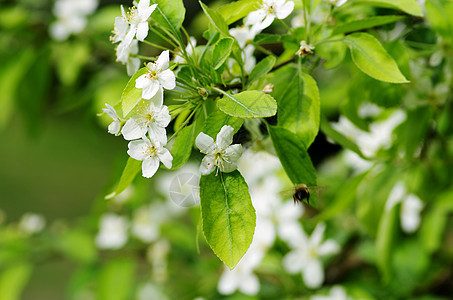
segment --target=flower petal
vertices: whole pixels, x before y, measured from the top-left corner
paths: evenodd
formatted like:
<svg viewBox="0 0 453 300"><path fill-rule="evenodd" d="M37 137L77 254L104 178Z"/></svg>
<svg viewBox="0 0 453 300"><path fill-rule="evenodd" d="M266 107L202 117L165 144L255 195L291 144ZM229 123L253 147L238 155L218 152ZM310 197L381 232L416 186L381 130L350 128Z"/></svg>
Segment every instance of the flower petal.
<svg viewBox="0 0 453 300"><path fill-rule="evenodd" d="M243 150L242 145L238 144L233 144L235 145L227 146L226 149L222 152L224 160L229 161L234 163L235 162L240 158L243 152Z"/></svg>
<svg viewBox="0 0 453 300"><path fill-rule="evenodd" d="M158 74L158 79L161 85L166 89L172 90L173 89L176 87L175 76L173 72L173 71L167 69Z"/></svg>
<svg viewBox="0 0 453 300"><path fill-rule="evenodd" d="M213 172L215 165L214 166L215 159L213 155L206 155L203 159L201 164L200 167L200 173L203 175L207 175Z"/></svg>
<svg viewBox="0 0 453 300"><path fill-rule="evenodd" d="M294 274L300 272L304 266L306 262L306 257L301 255L302 254L298 251L291 251L283 258L282 262L284 269L290 273L290 274Z"/></svg>
<svg viewBox="0 0 453 300"><path fill-rule="evenodd" d="M234 128L228 125L224 125L221 129L219 133L217 134L216 141L217 146L221 149L225 149L232 143L233 139L234 132Z"/></svg>
<svg viewBox="0 0 453 300"><path fill-rule="evenodd" d="M302 271L305 284L310 288L318 288L323 283L324 279L324 271L320 261L315 259L311 259L303 269Z"/></svg>
<svg viewBox="0 0 453 300"><path fill-rule="evenodd" d="M166 148L162 147L158 150L157 154L160 160L164 165L166 168L170 169L172 166L172 162L173 158L170 152Z"/></svg>
<svg viewBox="0 0 453 300"><path fill-rule="evenodd" d="M143 177L148 178L152 177L156 172L158 169L159 165L159 161L158 157L154 156L150 157L147 157L149 158L143 160L142 167L142 173Z"/></svg>
<svg viewBox="0 0 453 300"><path fill-rule="evenodd" d="M138 24L137 29L136 35L137 39L137 40L142 41L147 37L149 29L149 25L148 22L142 22Z"/></svg>
<svg viewBox="0 0 453 300"><path fill-rule="evenodd" d="M251 273L242 276L241 279L239 289L242 292L247 295L254 295L258 293L259 291L260 285L258 279L255 274Z"/></svg>
<svg viewBox="0 0 453 300"><path fill-rule="evenodd" d="M114 120L118 120L119 118L117 113L115 109L110 105L106 103L105 106L108 108L104 108L102 109L104 113L105 113Z"/></svg>
<svg viewBox="0 0 453 300"><path fill-rule="evenodd" d="M145 73L137 78L135 83L135 87L138 88L144 88L151 84L151 80L148 75L148 73Z"/></svg>
<svg viewBox="0 0 453 300"><path fill-rule="evenodd" d="M141 138L146 132L148 130L144 127L140 126L134 118L130 118L125 124L122 129L121 132L126 140L133 140Z"/></svg>
<svg viewBox="0 0 453 300"><path fill-rule="evenodd" d="M108 132L111 134L119 135L120 129L121 129L121 125L119 121L118 120L114 120L108 127Z"/></svg>
<svg viewBox="0 0 453 300"><path fill-rule="evenodd" d="M213 139L209 136L202 132L197 136L197 137L195 142L196 146L200 149L202 153L210 155L214 154L216 150L216 145Z"/></svg>
<svg viewBox="0 0 453 300"><path fill-rule="evenodd" d="M171 120L171 115L170 117L169 111L167 106L163 105L159 112L155 115L155 119L156 123L163 127L167 127Z"/></svg>
<svg viewBox="0 0 453 300"><path fill-rule="evenodd" d="M134 75L138 70L140 66L140 59L135 57L129 57L128 61L127 62L127 74L130 76Z"/></svg>
<svg viewBox="0 0 453 300"><path fill-rule="evenodd" d="M150 99L157 94L158 91L160 87L159 81L154 79L151 79L149 85L143 88L142 94L142 98L149 100Z"/></svg>
<svg viewBox="0 0 453 300"><path fill-rule="evenodd" d="M129 142L128 146L129 150L127 152L128 155L137 160L143 160L147 157L146 152L148 148L148 146L145 142L144 140L136 140Z"/></svg>
<svg viewBox="0 0 453 300"><path fill-rule="evenodd" d="M167 144L167 140L166 131L164 127L162 127L155 123L151 123L148 128L148 130L149 136L152 141L157 141L162 144L165 145Z"/></svg>
<svg viewBox="0 0 453 300"><path fill-rule="evenodd" d="M157 70L164 70L168 68L169 66L169 50L164 50L159 56L156 62Z"/></svg>
<svg viewBox="0 0 453 300"><path fill-rule="evenodd" d="M268 14L264 19L259 26L259 27L261 30L266 28L270 26L273 22L275 18L276 17L272 14Z"/></svg>
<svg viewBox="0 0 453 300"><path fill-rule="evenodd" d="M318 251L318 255L321 256L333 254L338 253L340 249L339 245L334 241L334 240L331 239L327 240L319 247Z"/></svg>
<svg viewBox="0 0 453 300"><path fill-rule="evenodd" d="M310 241L309 241L311 245L317 248L321 243L323 238L325 228L325 224L323 223L319 223L314 230L310 237Z"/></svg>
<svg viewBox="0 0 453 300"><path fill-rule="evenodd" d="M217 288L220 293L225 295L232 294L238 287L240 283L240 277L237 276L236 272L228 270L225 270L223 274L221 276L219 280Z"/></svg>
<svg viewBox="0 0 453 300"><path fill-rule="evenodd" d="M262 22L265 17L265 12L261 9L259 9L248 14L248 15L245 21L245 25L254 25Z"/></svg>
<svg viewBox="0 0 453 300"><path fill-rule="evenodd" d="M278 19L283 19L285 18L293 11L294 7L294 2L292 1L288 1L276 11L276 15Z"/></svg>
<svg viewBox="0 0 453 300"><path fill-rule="evenodd" d="M159 87L155 95L150 99L150 103L154 104L155 107L161 107L163 104L163 100L164 92L163 94L163 89L159 84Z"/></svg>

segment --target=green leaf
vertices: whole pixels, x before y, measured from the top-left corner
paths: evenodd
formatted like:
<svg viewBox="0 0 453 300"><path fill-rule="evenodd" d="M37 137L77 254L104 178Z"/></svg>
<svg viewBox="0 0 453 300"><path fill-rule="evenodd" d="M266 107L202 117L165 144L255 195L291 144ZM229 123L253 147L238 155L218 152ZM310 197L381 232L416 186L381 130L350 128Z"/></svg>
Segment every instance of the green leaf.
<svg viewBox="0 0 453 300"><path fill-rule="evenodd" d="M210 136L215 140L216 136L224 125L229 125L234 128L234 133L236 133L241 127L243 123L243 119L237 118L230 115L226 114L219 110L210 113L208 117L205 122L202 132Z"/></svg>
<svg viewBox="0 0 453 300"><path fill-rule="evenodd" d="M216 43L214 47L214 51L212 55L212 59L213 65L215 70L219 69L229 57L233 47L234 39L229 37L225 37L227 38L222 38Z"/></svg>
<svg viewBox="0 0 453 300"><path fill-rule="evenodd" d="M343 61L346 55L347 46L341 41L332 42L326 43L320 43L316 48L316 54L326 60L323 64L324 69L332 69L340 65ZM338 39L339 39L343 38L343 36L339 34ZM337 39L335 36L331 36L332 39Z"/></svg>
<svg viewBox="0 0 453 300"><path fill-rule="evenodd" d="M343 24L341 24L335 27L331 35L333 36L338 34L354 32L370 28L381 26L387 24L392 23L405 18L404 16L390 15L384 16L377 16L371 17L364 19L356 20Z"/></svg>
<svg viewBox="0 0 453 300"><path fill-rule="evenodd" d="M217 107L225 113L235 117L246 118L256 118L269 117L275 115L277 110L277 103L273 97L263 92L257 91L247 91L232 95L225 93L223 98L217 100Z"/></svg>
<svg viewBox="0 0 453 300"><path fill-rule="evenodd" d="M357 145L357 144L352 141L346 137L341 133L335 130L330 124L326 118L322 117L321 120L321 130L322 130L324 134L343 147L352 151L359 155L362 158L366 159L366 158Z"/></svg>
<svg viewBox="0 0 453 300"><path fill-rule="evenodd" d="M23 290L30 277L32 270L32 266L27 263L19 263L5 269L3 271L0 275L0 300L19 300Z"/></svg>
<svg viewBox="0 0 453 300"><path fill-rule="evenodd" d="M121 98L123 114L123 117L126 117L129 113L137 104L142 98L142 89L139 89L135 87L135 82L137 78L146 73L147 73L147 69L145 67L140 69L131 77L123 91Z"/></svg>
<svg viewBox="0 0 453 300"><path fill-rule="evenodd" d="M309 155L307 152L307 148L297 135L287 129L280 127L268 125L267 127L276 153L279 158L286 173L294 185L305 184L309 186L316 186L317 183L316 172ZM316 205L315 201L311 201L311 205Z"/></svg>
<svg viewBox="0 0 453 300"><path fill-rule="evenodd" d="M151 2L158 5L154 11L151 15L151 18L155 20L160 26L164 26L168 29L177 31L181 26L184 20L185 16L185 8L182 0L152 0Z"/></svg>
<svg viewBox="0 0 453 300"><path fill-rule="evenodd" d="M97 250L95 246L93 237L88 233L78 229L73 229L75 230L70 230L62 234L57 241L56 240L58 249L71 259L75 260L76 262L87 263L92 262L96 258L97 254Z"/></svg>
<svg viewBox="0 0 453 300"><path fill-rule="evenodd" d="M374 6L387 8L391 8L403 11L411 15L422 17L423 13L417 1L415 0L351 0L352 3L356 3L372 5Z"/></svg>
<svg viewBox="0 0 453 300"><path fill-rule="evenodd" d="M114 260L110 259L107 264L106 264L101 268L98 279L98 286L97 291L99 300L123 300L130 299L130 294L135 281L135 271L136 267L134 261L130 259L118 259Z"/></svg>
<svg viewBox="0 0 453 300"><path fill-rule="evenodd" d="M76 81L84 65L87 63L91 56L91 52L89 47L87 43L77 42L67 42L63 43L55 44L54 48L54 52L55 60L57 60L56 67L57 73L61 82L65 85L73 85Z"/></svg>
<svg viewBox="0 0 453 300"><path fill-rule="evenodd" d="M238 0L240 1L231 2L222 6L216 10L225 21L229 25L245 17L252 11L256 10L259 6L259 0Z"/></svg>
<svg viewBox="0 0 453 300"><path fill-rule="evenodd" d="M254 43L259 44L280 43L282 39L282 35L278 34L274 34L262 33L261 34L257 34L254 39Z"/></svg>
<svg viewBox="0 0 453 300"><path fill-rule="evenodd" d="M199 1L200 4L211 25L220 33L224 36L228 37L230 36L227 23L225 21L219 13L213 10L208 7L203 3Z"/></svg>
<svg viewBox="0 0 453 300"><path fill-rule="evenodd" d="M34 57L32 49L26 49L26 50L15 55L14 59L9 59L5 58L5 62L2 67L0 75L0 89L2 94L0 98L0 130L6 126L10 118L14 108L15 92L19 84L22 77L27 71L31 62Z"/></svg>
<svg viewBox="0 0 453 300"><path fill-rule="evenodd" d="M129 157L125 168L124 169L116 189L115 190L115 191L106 196L105 199L110 199L118 195L124 191L132 182L141 169L142 162Z"/></svg>
<svg viewBox="0 0 453 300"><path fill-rule="evenodd" d="M428 0L425 3L426 12L429 22L434 30L446 41L453 45L453 22L452 18L453 12L453 3L450 1Z"/></svg>
<svg viewBox="0 0 453 300"><path fill-rule="evenodd" d="M247 184L242 176L238 171L228 173L211 174L206 176L202 176L200 180L200 196L203 227L204 234L208 243L215 253L230 269L234 268L239 261L246 252L252 242L256 221L255 211L252 205L250 196Z"/></svg>
<svg viewBox="0 0 453 300"><path fill-rule="evenodd" d="M277 60L275 56L268 56L262 60L257 64L255 66L251 72L249 76L247 84L250 85L254 80L258 79L266 74L271 71Z"/></svg>
<svg viewBox="0 0 453 300"><path fill-rule="evenodd" d="M394 83L406 83L408 81L400 71L394 59L389 55L376 38L369 34L365 33L355 33L345 37L344 40L348 45L351 51L351 55L354 62L359 69L368 75L378 80Z"/></svg>
<svg viewBox="0 0 453 300"><path fill-rule="evenodd" d="M291 66L275 71L273 82L275 87L273 94L278 104L278 125L291 131L297 135L304 143L307 149L314 140L319 130L320 114L320 101L319 92L315 81L311 76L298 70L298 68Z"/></svg>
<svg viewBox="0 0 453 300"><path fill-rule="evenodd" d="M433 253L439 249L442 244L449 216L453 213L453 190L449 190L439 196L424 216L420 231L421 239L425 248L428 252Z"/></svg>
<svg viewBox="0 0 453 300"><path fill-rule="evenodd" d="M384 211L383 215L380 221L377 233L376 242L377 261L377 265L384 277L384 281L388 281L390 279L391 265L391 258L393 246L395 239L396 231L398 230L398 226L397 222L398 218L398 212L400 208L400 204L394 206L388 211Z"/></svg>
<svg viewBox="0 0 453 300"><path fill-rule="evenodd" d="M192 125L187 126L180 131L176 137L171 149L171 153L173 157L172 165L172 169L177 169L183 165L189 158L192 151L194 139L194 131L195 127L193 123Z"/></svg>

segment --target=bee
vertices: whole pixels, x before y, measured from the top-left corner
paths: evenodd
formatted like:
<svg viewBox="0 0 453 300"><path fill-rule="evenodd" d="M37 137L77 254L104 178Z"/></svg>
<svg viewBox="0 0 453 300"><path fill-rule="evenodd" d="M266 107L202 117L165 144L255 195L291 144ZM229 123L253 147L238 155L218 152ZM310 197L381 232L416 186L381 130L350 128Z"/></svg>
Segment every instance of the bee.
<svg viewBox="0 0 453 300"><path fill-rule="evenodd" d="M309 204L310 192L308 187L304 184L300 184L296 186L293 194L294 204L301 203L302 203L304 199L306 199L308 204Z"/></svg>

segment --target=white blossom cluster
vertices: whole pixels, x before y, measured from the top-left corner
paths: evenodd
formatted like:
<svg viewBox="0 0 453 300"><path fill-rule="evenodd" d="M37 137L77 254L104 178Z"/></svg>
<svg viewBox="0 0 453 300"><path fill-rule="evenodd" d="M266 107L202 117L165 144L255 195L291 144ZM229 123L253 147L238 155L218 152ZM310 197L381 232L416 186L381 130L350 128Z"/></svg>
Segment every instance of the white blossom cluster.
<svg viewBox="0 0 453 300"><path fill-rule="evenodd" d="M121 7L122 17L115 17L115 23L113 32L114 34L111 38L112 43L119 43L116 50L117 61L127 65L127 73L131 76L139 69L140 59L134 56L138 53L138 41L143 41L148 35L149 27L148 20L153 12L156 8L157 4L150 5L150 0L142 0L137 5L134 0L135 5L126 12L122 5Z"/></svg>
<svg viewBox="0 0 453 300"><path fill-rule="evenodd" d="M223 294L231 294L237 290L245 294L254 295L259 292L260 284L255 272L268 251L274 243L277 236L282 240L287 243L291 250L283 259L283 267L290 273L301 273L306 287L317 288L322 285L324 278L324 269L321 261L322 257L337 253L340 249L338 244L330 239L324 241L324 235L325 225L320 223L309 237L305 232L298 220L304 212L303 206L295 207L292 200L283 201L281 194L282 180L275 175L283 168L276 157L263 152L255 153L245 152L239 163L239 167L249 185L253 205L256 210L256 227L252 244L245 255L233 270L225 269L219 280L218 287L219 292Z"/></svg>
<svg viewBox="0 0 453 300"><path fill-rule="evenodd" d="M244 66L243 67L246 73L250 73L256 63L256 59L253 55L255 48L250 42L263 30L271 25L275 18L280 19L286 18L294 9L294 1L278 0L264 0L258 10L250 12L246 18L243 25L229 30L230 34L237 40L239 45L242 49L242 58L244 62ZM232 60L229 61L230 67L232 66L233 62Z"/></svg>
<svg viewBox="0 0 453 300"><path fill-rule="evenodd" d="M84 30L87 22L86 17L94 12L98 5L98 0L57 0L54 5L53 12L57 19L51 25L49 29L49 33L53 39L60 41L66 40L71 34L77 34Z"/></svg>

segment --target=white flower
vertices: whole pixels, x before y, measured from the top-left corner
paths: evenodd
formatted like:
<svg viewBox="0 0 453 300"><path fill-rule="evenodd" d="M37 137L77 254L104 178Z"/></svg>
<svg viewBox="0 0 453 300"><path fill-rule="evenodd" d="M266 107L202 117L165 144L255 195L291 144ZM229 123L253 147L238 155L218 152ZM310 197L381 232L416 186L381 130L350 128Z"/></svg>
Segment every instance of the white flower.
<svg viewBox="0 0 453 300"><path fill-rule="evenodd" d="M242 56L244 63L244 69L246 73L250 73L252 71L256 64L256 59L253 54L255 50L255 47L252 45L247 45L242 52Z"/></svg>
<svg viewBox="0 0 453 300"><path fill-rule="evenodd" d="M196 145L201 150L199 151L207 155L203 159L200 167L200 171L203 175L207 175L214 171L215 167L218 167L221 172L233 172L237 167L237 161L242 154L243 150L240 144L231 145L234 133L234 128L228 125L224 125L221 129L216 138L216 142L209 136L201 132L196 139Z"/></svg>
<svg viewBox="0 0 453 300"><path fill-rule="evenodd" d="M143 89L142 94L142 98L147 99L151 99L158 91L161 86L166 89L174 89L176 85L174 72L168 69L169 65L169 50L166 50L161 53L156 62L147 64L147 68L148 72L142 75L136 79L135 87Z"/></svg>
<svg viewBox="0 0 453 300"><path fill-rule="evenodd" d="M138 54L138 41L134 39L129 43L131 44L126 44L125 42L121 42L116 49L117 61L127 65L127 73L130 77L131 76L139 69L140 65L140 59L136 57L132 56L135 54Z"/></svg>
<svg viewBox="0 0 453 300"><path fill-rule="evenodd" d="M121 6L122 13L122 17L117 17L115 18L113 34L115 34L109 38L114 43L125 41L128 32L130 27L128 22L127 21L123 6Z"/></svg>
<svg viewBox="0 0 453 300"><path fill-rule="evenodd" d="M261 30L271 25L275 18L282 19L286 18L294 9L294 1L278 0L264 0L260 8L256 11L251 12L247 17L245 23L246 25L250 25L257 26L258 29Z"/></svg>
<svg viewBox="0 0 453 300"><path fill-rule="evenodd" d="M422 210L424 206L422 201L414 194L407 194L406 188L403 183L399 181L395 185L390 193L385 206L386 210L388 211L392 208L398 203L401 202L401 208L400 212L401 226L403 231L407 233L411 233L415 232L418 228L420 224L421 219L420 215Z"/></svg>
<svg viewBox="0 0 453 300"><path fill-rule="evenodd" d="M129 24L131 25L126 37L125 42L132 40L134 34L139 41L143 41L147 37L149 29L148 19L157 6L157 4L150 5L150 0L140 0L136 6L132 7L126 17Z"/></svg>
<svg viewBox="0 0 453 300"><path fill-rule="evenodd" d="M406 113L402 110L397 110L385 120L375 122L370 125L370 132L365 132L358 128L346 118L341 115L337 123L331 123L333 128L352 140L356 142L362 152L366 156L374 156L380 148L387 148L391 146L392 138L392 133L395 128L406 119Z"/></svg>
<svg viewBox="0 0 453 300"><path fill-rule="evenodd" d="M301 272L305 283L310 288L317 288L324 282L324 272L320 257L325 255L334 254L339 251L339 245L333 240L327 240L322 243L325 228L325 224L318 224L309 239L305 234L293 236L292 245L295 249L286 255L283 260L283 265L288 272L293 273Z"/></svg>
<svg viewBox="0 0 453 300"><path fill-rule="evenodd" d="M240 47L244 48L246 44L253 40L257 33L258 33L256 29L256 28L248 26L243 25L235 28L230 29L229 32L237 41Z"/></svg>
<svg viewBox="0 0 453 300"><path fill-rule="evenodd" d="M188 44L185 49L185 51L189 56L193 54L194 48L196 47L197 43L196 39L194 37L190 37L189 40ZM186 61L184 57L183 57L181 53L178 53L174 58L174 62L177 63L185 63Z"/></svg>
<svg viewBox="0 0 453 300"><path fill-rule="evenodd" d="M159 228L160 224L158 224L155 219L154 221L152 207L150 206L145 206L140 208L134 212L134 216L132 222L132 227L131 231L133 235L134 235L140 239L145 242L149 242L153 241L157 239L159 235Z"/></svg>
<svg viewBox="0 0 453 300"><path fill-rule="evenodd" d="M115 109L110 105L106 103L105 106L108 108L104 108L102 109L111 119L112 117L113 121L108 127L108 132L117 136L120 135L121 126L122 120L118 115Z"/></svg>
<svg viewBox="0 0 453 300"><path fill-rule="evenodd" d="M311 53L312 53L315 48L313 45L309 44L307 44L305 40L304 40L300 42L300 47L298 51L295 53L299 56L305 56Z"/></svg>
<svg viewBox="0 0 453 300"><path fill-rule="evenodd" d="M332 5L336 5L334 6L339 7L341 6L347 2L347 0L328 0L328 2Z"/></svg>
<svg viewBox="0 0 453 300"><path fill-rule="evenodd" d="M333 286L330 290L329 295L326 296L322 295L315 295L310 297L310 300L350 300L351 298L347 296L347 295L343 287L336 285L337 286Z"/></svg>
<svg viewBox="0 0 453 300"><path fill-rule="evenodd" d="M31 213L25 213L21 218L18 226L20 231L28 235L34 234L39 232L42 231L45 226L45 220L43 216L39 214Z"/></svg>
<svg viewBox="0 0 453 300"><path fill-rule="evenodd" d="M53 11L57 19L54 23L52 23L49 29L50 34L54 39L59 40L64 40L68 38L71 34L75 33L79 33L85 28L86 24L86 16L94 12L98 4L98 0L80 0L76 1L70 0L58 0L55 4Z"/></svg>
<svg viewBox="0 0 453 300"><path fill-rule="evenodd" d="M252 272L260 263L264 255L264 253L257 248L251 246L243 257L234 269L230 270L226 267L220 278L217 287L219 292L226 295L231 294L235 291L238 290L247 295L254 295L258 293L260 286L257 276Z"/></svg>
<svg viewBox="0 0 453 300"><path fill-rule="evenodd" d="M165 146L167 142L166 130L165 129L168 125L171 119L169 112L168 107L164 105L160 107L149 101L144 101L146 102L138 106L137 113L128 120L122 129L122 134L126 140L132 140L140 138L148 132L149 136L152 141L157 141Z"/></svg>
<svg viewBox="0 0 453 300"><path fill-rule="evenodd" d="M137 160L143 161L142 166L142 175L147 178L152 177L156 172L159 167L159 162L163 163L166 168L171 168L173 158L169 151L165 148L157 141L151 141L147 138L143 136L141 140L131 141L128 145L129 150L127 151L128 155Z"/></svg>
<svg viewBox="0 0 453 300"><path fill-rule="evenodd" d="M99 248L104 249L118 249L122 247L126 242L128 237L127 234L128 222L126 218L117 215L112 213L108 213L103 215L100 221L100 229L95 239L96 244Z"/></svg>

